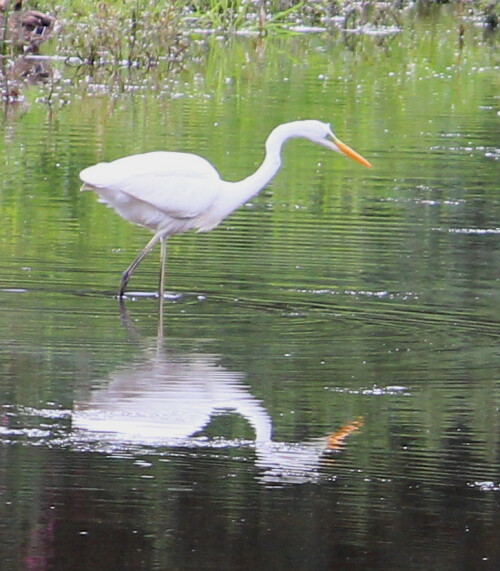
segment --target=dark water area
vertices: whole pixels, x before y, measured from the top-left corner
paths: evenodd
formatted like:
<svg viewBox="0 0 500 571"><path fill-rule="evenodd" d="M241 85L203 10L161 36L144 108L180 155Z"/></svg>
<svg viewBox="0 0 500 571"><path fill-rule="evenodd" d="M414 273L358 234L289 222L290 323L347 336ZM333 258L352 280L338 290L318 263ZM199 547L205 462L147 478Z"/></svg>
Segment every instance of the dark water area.
<svg viewBox="0 0 500 571"><path fill-rule="evenodd" d="M50 62L66 78L55 104L47 106L43 86L27 88L25 102L7 107L2 126L0 198L0 569L497 569L499 560L500 252L498 49L475 22L467 22L463 45L457 41L456 21L445 11L420 19L389 40L365 34L346 44L341 35L317 34L264 38L204 39L199 48L205 52L176 77L130 74L118 90L116 81ZM79 187L78 171L97 162L155 149L192 151L208 158L227 180L237 180L254 171L262 159L264 139L275 125L302 117L331 121L337 135L374 164L370 170L305 141L290 141L283 151L283 169L266 189L209 234L188 234L170 239L166 282L169 293L161 313L155 296L160 256L155 250L131 279L129 296L120 304L116 295L121 273L149 238L148 232L126 222Z"/></svg>

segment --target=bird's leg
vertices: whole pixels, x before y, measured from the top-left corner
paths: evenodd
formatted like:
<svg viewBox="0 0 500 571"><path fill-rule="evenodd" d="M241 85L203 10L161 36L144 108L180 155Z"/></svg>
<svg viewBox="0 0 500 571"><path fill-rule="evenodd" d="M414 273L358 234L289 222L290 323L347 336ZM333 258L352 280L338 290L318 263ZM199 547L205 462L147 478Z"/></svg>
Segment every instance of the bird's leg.
<svg viewBox="0 0 500 571"><path fill-rule="evenodd" d="M163 339L163 320L164 298L164 289L165 273L167 249L167 237L163 235L160 239L161 250L160 269L159 283L158 302L158 314L157 337L157 347L158 351L161 351L161 346Z"/></svg>
<svg viewBox="0 0 500 571"><path fill-rule="evenodd" d="M153 237L125 271L123 272L119 291L119 298L122 298L124 296L125 290L131 275L137 267L142 261L149 253L156 244L162 237L162 233L158 231Z"/></svg>
<svg viewBox="0 0 500 571"><path fill-rule="evenodd" d="M163 299L164 295L164 291L165 269L166 265L167 245L167 237L162 235L160 239L161 249L160 267L159 286L159 290L158 294L160 299Z"/></svg>

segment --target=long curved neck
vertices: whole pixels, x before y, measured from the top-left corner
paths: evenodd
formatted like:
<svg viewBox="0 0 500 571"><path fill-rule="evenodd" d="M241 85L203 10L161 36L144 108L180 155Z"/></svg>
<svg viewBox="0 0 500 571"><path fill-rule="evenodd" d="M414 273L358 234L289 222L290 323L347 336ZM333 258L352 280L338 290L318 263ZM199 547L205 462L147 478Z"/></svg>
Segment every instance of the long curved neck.
<svg viewBox="0 0 500 571"><path fill-rule="evenodd" d="M290 129L291 123L278 126L274 129L267 138L265 145L266 152L264 160L257 170L251 175L237 182L230 183L229 194L233 202L231 211L239 207L253 197L269 183L279 170L281 166L281 150L283 145L286 140L293 136Z"/></svg>

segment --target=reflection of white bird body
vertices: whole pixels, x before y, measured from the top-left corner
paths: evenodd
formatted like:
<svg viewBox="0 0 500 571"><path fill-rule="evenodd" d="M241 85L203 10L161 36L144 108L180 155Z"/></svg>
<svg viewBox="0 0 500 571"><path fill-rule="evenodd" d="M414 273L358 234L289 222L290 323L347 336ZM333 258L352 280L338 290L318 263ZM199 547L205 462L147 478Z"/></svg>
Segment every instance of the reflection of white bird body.
<svg viewBox="0 0 500 571"><path fill-rule="evenodd" d="M221 445L223 439L212 440L195 436L206 427L215 416L229 412L240 415L247 420L255 434L256 465L264 471L261 478L263 483L278 482L303 482L315 479L321 459L326 450L338 450L346 436L359 427L359 422L353 429L344 427L328 438L318 438L298 443L280 442L272 439L272 419L262 403L252 395L248 386L243 382L241 373L231 371L221 366L217 355L196 353L183 355L168 356L156 353L147 355L144 361L121 368L111 374L105 384L92 390L90 395L75 402L72 424L82 442L94 441L105 450L110 443L115 451L121 445L167 446L193 448L204 446Z"/></svg>
<svg viewBox="0 0 500 571"><path fill-rule="evenodd" d="M100 433L130 442L145 444L179 443L179 439L187 439L205 428L218 412L230 410L246 418L255 431L257 441L268 442L271 437L271 420L259 401L254 398L240 379L241 375L228 371L218 365L216 357L208 354L192 354L185 358L166 359L156 356L136 366L127 367L114 372L105 388L93 390L89 400L82 399L76 403L73 427Z"/></svg>
<svg viewBox="0 0 500 571"><path fill-rule="evenodd" d="M126 157L109 163L101 163L81 170L82 190L94 190L103 202L115 209L126 220L145 227L154 232L154 236L123 274L119 292L122 297L131 274L157 242L161 242L161 266L159 294L163 296L166 237L194 229L200 232L210 231L231 213L260 191L277 173L281 165L281 148L289 138L304 138L332 150L346 155L366 166L372 166L366 160L335 137L329 125L315 120L290 122L276 127L267 138L265 159L255 173L238 182L223 181L216 169L202 157L193 154L173 152L154 152Z"/></svg>

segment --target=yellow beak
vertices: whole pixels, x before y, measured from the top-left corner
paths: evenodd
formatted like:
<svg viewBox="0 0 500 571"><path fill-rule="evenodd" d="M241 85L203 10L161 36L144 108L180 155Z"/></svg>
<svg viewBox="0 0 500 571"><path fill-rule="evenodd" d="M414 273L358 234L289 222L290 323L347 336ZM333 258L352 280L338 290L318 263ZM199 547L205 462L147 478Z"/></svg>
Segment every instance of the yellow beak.
<svg viewBox="0 0 500 571"><path fill-rule="evenodd" d="M358 162L366 167L370 168L372 167L371 163L347 145L335 137L334 138L334 143L342 153Z"/></svg>

